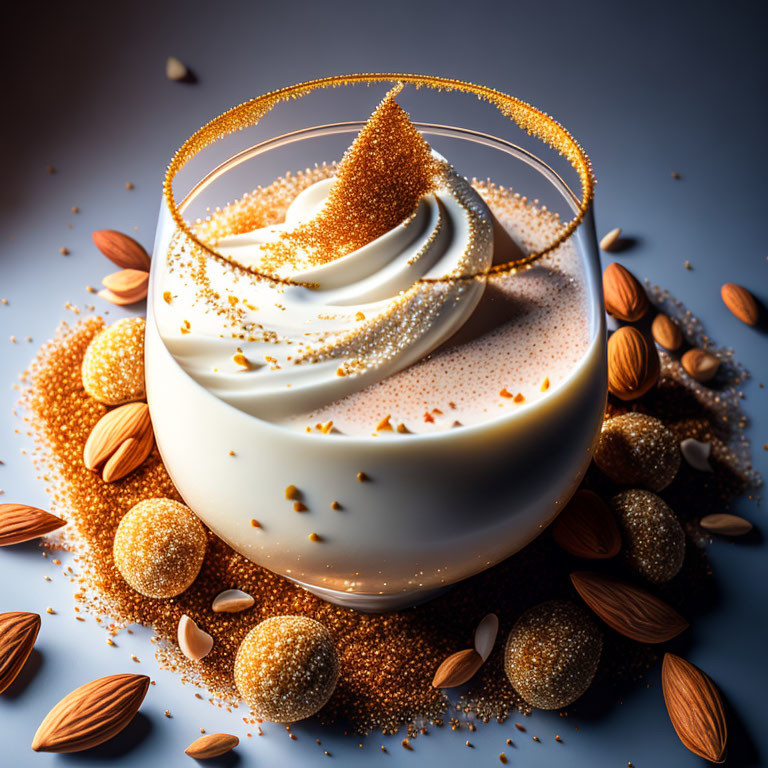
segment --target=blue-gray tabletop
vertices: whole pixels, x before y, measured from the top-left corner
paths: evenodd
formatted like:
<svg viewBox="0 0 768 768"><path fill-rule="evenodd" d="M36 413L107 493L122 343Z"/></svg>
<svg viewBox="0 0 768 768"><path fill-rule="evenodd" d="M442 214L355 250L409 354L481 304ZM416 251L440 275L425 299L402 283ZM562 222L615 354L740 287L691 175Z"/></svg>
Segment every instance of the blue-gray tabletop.
<svg viewBox="0 0 768 768"><path fill-rule="evenodd" d="M763 26L758 3L550 3L415 1L286 3L140 2L129 4L28 4L4 12L0 267L0 360L0 487L3 500L46 506L44 487L30 463L23 422L12 413L18 395L12 384L60 320L75 318L64 305L92 303L83 286L99 282L106 265L90 241L91 230L114 227L152 245L163 172L173 152L197 127L234 104L283 85L324 75L358 71L428 72L488 84L536 105L562 121L592 155L598 180L596 216L600 233L619 225L636 243L619 257L637 276L665 286L700 317L717 343L731 347L753 376L744 389L755 466L765 476L768 469L768 388L768 357L764 332L739 323L720 302L719 287L726 281L741 283L768 300L768 248L765 243L767 76ZM527 735L515 731L513 719L470 732L433 729L407 753L395 737L346 738L311 721L295 728L296 742L279 726L265 727L265 736L248 738L242 718L199 700L171 673L157 669L147 633L121 634L117 649L106 644L104 631L92 621L74 622L73 585L31 545L0 551L0 610L32 610L44 616L36 651L13 691L0 697L1 766L185 765L184 749L203 729L239 734L242 745L220 764L244 766L289 765L495 765L504 750L512 765L677 767L701 763L679 743L665 712L657 667L597 717L573 707L569 719L538 711L526 720ZM692 629L689 658L713 677L729 704L730 765L768 765L765 725L768 547L760 534L748 543L714 542L709 551L719 599ZM100 675L141 669L156 680L136 722L114 744L75 756L34 754L28 745L44 713L69 690ZM165 59L172 54L187 63L197 76L194 84L173 83L164 76ZM730 507L765 530L763 505L743 498Z"/></svg>

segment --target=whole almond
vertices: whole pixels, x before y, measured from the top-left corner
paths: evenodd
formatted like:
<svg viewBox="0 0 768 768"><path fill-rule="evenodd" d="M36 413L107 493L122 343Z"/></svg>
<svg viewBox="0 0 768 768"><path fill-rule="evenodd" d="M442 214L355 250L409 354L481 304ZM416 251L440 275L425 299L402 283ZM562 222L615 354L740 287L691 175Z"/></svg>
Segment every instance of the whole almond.
<svg viewBox="0 0 768 768"><path fill-rule="evenodd" d="M570 578L578 593L591 609L611 628L625 636L642 643L659 643L668 641L683 632L689 625L677 612L666 603L643 589L606 575L583 571L572 573Z"/></svg>
<svg viewBox="0 0 768 768"><path fill-rule="evenodd" d="M743 518L735 515L724 513L717 513L705 516L700 521L701 527L710 532L721 535L734 536L740 536L748 534L753 528L752 524Z"/></svg>
<svg viewBox="0 0 768 768"><path fill-rule="evenodd" d="M665 702L670 719L682 743L695 754L713 763L720 763L724 762L727 743L727 727L723 705L720 695L711 679L694 665L679 656L668 653L664 657L662 668L662 687Z"/></svg>
<svg viewBox="0 0 768 768"><path fill-rule="evenodd" d="M55 705L42 722L35 735L32 744L32 750L46 752L77 752L94 747L110 739L125 728L137 712L148 690L150 679L146 675L117 674L92 681L74 690Z"/></svg>
<svg viewBox="0 0 768 768"><path fill-rule="evenodd" d="M25 612L9 612L0 614L0 694L8 688L15 679L23 667L33 648L37 637L41 622L39 615Z"/></svg>
<svg viewBox="0 0 768 768"><path fill-rule="evenodd" d="M646 292L642 286L632 274L620 264L614 262L608 265L603 274L603 287L606 312L618 319L628 322L633 322L642 318L648 309L649 303Z"/></svg>
<svg viewBox="0 0 768 768"><path fill-rule="evenodd" d="M66 521L46 511L31 506L13 503L0 504L0 547L19 543L43 536L65 525Z"/></svg>
<svg viewBox="0 0 768 768"><path fill-rule="evenodd" d="M83 458L85 465L88 469L95 470L103 465L103 479L107 482L112 482L123 477L136 468L147 458L152 449L154 439L149 410L146 403L136 402L120 406L106 413L93 428L84 447Z"/></svg>
<svg viewBox="0 0 768 768"><path fill-rule="evenodd" d="M498 615L489 612L480 622L475 630L473 642L475 649L480 656L483 662L487 660L491 653L495 644L498 633L499 623Z"/></svg>
<svg viewBox="0 0 768 768"><path fill-rule="evenodd" d="M229 589L218 594L214 599L212 605L212 610L216 613L236 613L244 611L254 605L254 599L250 594L238 589Z"/></svg>
<svg viewBox="0 0 768 768"><path fill-rule="evenodd" d="M553 525L553 536L560 547L574 556L589 559L607 559L615 556L621 548L621 537L617 524L606 503L594 492L582 488L576 493L560 514Z"/></svg>
<svg viewBox="0 0 768 768"><path fill-rule="evenodd" d="M759 317L759 308L757 302L750 292L742 286L732 283L725 283L721 289L721 296L723 301L732 314L745 323L753 326L757 324Z"/></svg>
<svg viewBox="0 0 768 768"><path fill-rule="evenodd" d="M600 248L605 251L611 251L616 245L620 237L622 232L621 228L614 228L605 235L603 237L600 241Z"/></svg>
<svg viewBox="0 0 768 768"><path fill-rule="evenodd" d="M94 244L109 259L118 266L124 269L142 270L148 273L150 266L150 259L146 251L139 243L129 236L114 230L102 230L93 232L92 236Z"/></svg>
<svg viewBox="0 0 768 768"><path fill-rule="evenodd" d="M198 661L208 655L212 649L214 642L212 636L200 629L197 625L188 615L184 614L180 619L177 630L177 637L180 649L187 658L193 661Z"/></svg>
<svg viewBox="0 0 768 768"><path fill-rule="evenodd" d="M454 653L445 659L440 665L435 673L432 683L433 688L449 688L458 686L468 682L476 673L484 661L476 649L472 648Z"/></svg>
<svg viewBox="0 0 768 768"><path fill-rule="evenodd" d="M239 744L239 738L230 734L220 733L215 733L202 736L189 745L185 752L187 755L196 759L206 759L220 756L227 753Z"/></svg>
<svg viewBox="0 0 768 768"><path fill-rule="evenodd" d="M703 382L711 380L716 375L719 368L720 362L718 358L710 353L697 347L689 350L682 356L681 361L683 367L688 374L698 381Z"/></svg>
<svg viewBox="0 0 768 768"><path fill-rule="evenodd" d="M615 396L624 401L634 400L642 396L656 384L660 371L658 354L654 346L650 344L639 330L632 326L624 326L615 331L608 340L607 356L608 362L608 390Z"/></svg>
<svg viewBox="0 0 768 768"><path fill-rule="evenodd" d="M672 321L667 315L660 313L654 318L651 329L654 340L662 347L670 351L676 351L682 346L683 340L683 336L679 326Z"/></svg>

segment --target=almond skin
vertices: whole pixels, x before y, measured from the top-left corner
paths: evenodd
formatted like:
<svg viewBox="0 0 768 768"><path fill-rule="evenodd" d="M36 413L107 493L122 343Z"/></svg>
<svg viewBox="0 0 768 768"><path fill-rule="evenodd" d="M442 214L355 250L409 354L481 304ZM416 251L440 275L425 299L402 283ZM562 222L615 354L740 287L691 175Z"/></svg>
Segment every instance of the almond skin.
<svg viewBox="0 0 768 768"><path fill-rule="evenodd" d="M437 669L432 682L433 688L449 688L458 686L467 682L476 674L483 662L482 656L473 648L456 652L445 659Z"/></svg>
<svg viewBox="0 0 768 768"><path fill-rule="evenodd" d="M679 656L668 653L664 657L662 668L662 687L665 702L670 719L682 743L695 754L713 763L724 763L727 743L727 727L723 705L718 691L711 679L694 665Z"/></svg>
<svg viewBox="0 0 768 768"><path fill-rule="evenodd" d="M628 270L618 263L610 263L603 273L603 288L606 311L611 315L626 322L634 322L642 318L648 310L649 302L644 288Z"/></svg>
<svg viewBox="0 0 768 768"><path fill-rule="evenodd" d="M65 753L86 750L109 740L126 727L136 714L148 690L150 679L145 675L119 674L94 680L74 690L55 705L42 722L36 733L31 748L36 751Z"/></svg>
<svg viewBox="0 0 768 768"><path fill-rule="evenodd" d="M607 356L608 360L608 390L615 396L624 401L630 401L639 398L652 388L658 380L660 369L658 354L654 346L648 342L640 331L631 326L624 326L615 331L608 340Z"/></svg>
<svg viewBox="0 0 768 768"><path fill-rule="evenodd" d="M570 578L578 593L591 609L610 627L621 634L639 642L655 644L668 641L683 632L690 624L666 603L643 589L602 574L582 571L572 573Z"/></svg>
<svg viewBox="0 0 768 768"><path fill-rule="evenodd" d="M94 244L105 256L122 269L140 270L148 272L150 268L150 259L145 249L134 239L122 233L112 230L101 230L93 232L92 237Z"/></svg>
<svg viewBox="0 0 768 768"><path fill-rule="evenodd" d="M33 613L17 612L0 613L0 694L10 686L22 669L34 646L41 623L40 616Z"/></svg>
<svg viewBox="0 0 768 768"><path fill-rule="evenodd" d="M682 356L681 361L683 367L688 374L698 381L703 382L711 380L717 373L720 363L719 359L715 356L699 348L694 348L689 350Z"/></svg>
<svg viewBox="0 0 768 768"><path fill-rule="evenodd" d="M66 521L46 511L26 505L12 503L0 504L0 547L24 542L47 534L65 525Z"/></svg>
<svg viewBox="0 0 768 768"><path fill-rule="evenodd" d="M102 476L105 482L113 482L125 476L138 467L147 457L152 450L154 439L149 410L146 403L137 402L123 405L108 412L96 423L89 436L83 451L84 465L91 470L96 470L103 465Z"/></svg>
<svg viewBox="0 0 768 768"><path fill-rule="evenodd" d="M753 528L752 524L743 518L735 515L724 513L717 513L703 517L700 521L701 527L710 532L721 535L734 536L740 536L748 534Z"/></svg>
<svg viewBox="0 0 768 768"><path fill-rule="evenodd" d="M676 351L682 346L683 340L682 330L664 313L657 314L652 323L651 332L654 339L660 346L670 351Z"/></svg>
<svg viewBox="0 0 768 768"><path fill-rule="evenodd" d="M621 548L621 536L616 522L607 505L598 495L591 491L582 489L578 491L562 511L553 525L553 536L560 547L574 556L589 559L607 559L615 556Z"/></svg>
<svg viewBox="0 0 768 768"><path fill-rule="evenodd" d="M185 750L185 754L196 759L206 759L216 757L227 753L239 744L239 738L230 734L220 733L203 735L195 741Z"/></svg>
<svg viewBox="0 0 768 768"><path fill-rule="evenodd" d="M725 283L721 289L721 297L727 308L731 311L733 315L746 324L753 326L756 325L759 319L759 308L757 302L750 292L742 286L732 283Z"/></svg>

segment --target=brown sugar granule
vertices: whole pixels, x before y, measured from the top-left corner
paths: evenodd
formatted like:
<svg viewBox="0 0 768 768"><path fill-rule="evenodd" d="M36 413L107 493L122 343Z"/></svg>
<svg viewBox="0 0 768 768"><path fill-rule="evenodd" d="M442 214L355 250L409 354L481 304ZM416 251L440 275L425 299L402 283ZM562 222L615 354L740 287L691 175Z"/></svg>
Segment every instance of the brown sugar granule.
<svg viewBox="0 0 768 768"><path fill-rule="evenodd" d="M402 89L401 83L390 90L373 113L339 164L337 174L323 208L314 218L283 234L277 242L265 247L264 265L275 267L286 263L297 264L305 260L314 265L325 264L360 248L404 222L414 211L420 199L432 190L441 167L431 153L430 147L410 121L408 115L394 99Z"/></svg>
<svg viewBox="0 0 768 768"><path fill-rule="evenodd" d="M337 511L342 509L342 508L341 504L337 501L332 501L331 505L331 509Z"/></svg>
<svg viewBox="0 0 768 768"><path fill-rule="evenodd" d="M297 500L301 498L301 493L298 488L294 485L288 485L285 490L285 498L288 500Z"/></svg>
<svg viewBox="0 0 768 768"><path fill-rule="evenodd" d="M295 503L294 501L293 507L294 511L298 512L302 512L307 511L307 507L304 503L300 501L296 501Z"/></svg>
<svg viewBox="0 0 768 768"><path fill-rule="evenodd" d="M360 482L365 482L369 480L369 479L368 475L364 472L362 471L357 473L357 480Z"/></svg>

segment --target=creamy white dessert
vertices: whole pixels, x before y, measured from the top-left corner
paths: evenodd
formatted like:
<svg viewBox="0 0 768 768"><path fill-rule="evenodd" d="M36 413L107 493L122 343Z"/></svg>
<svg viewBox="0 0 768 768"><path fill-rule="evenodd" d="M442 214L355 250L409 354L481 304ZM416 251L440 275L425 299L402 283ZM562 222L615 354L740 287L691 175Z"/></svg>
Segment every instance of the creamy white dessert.
<svg viewBox="0 0 768 768"><path fill-rule="evenodd" d="M190 507L218 534L246 556L334 600L374 609L404 604L499 561L527 543L550 521L575 489L588 463L605 399L603 335L596 276L571 240L518 275L487 276L490 268L550 242L561 224L553 215L490 183L471 184L426 145L397 105L390 92L340 164L286 177L241 199L198 225L198 233L219 255L180 248L171 226L161 226L154 263L147 345L147 389L157 441L171 475Z"/></svg>

